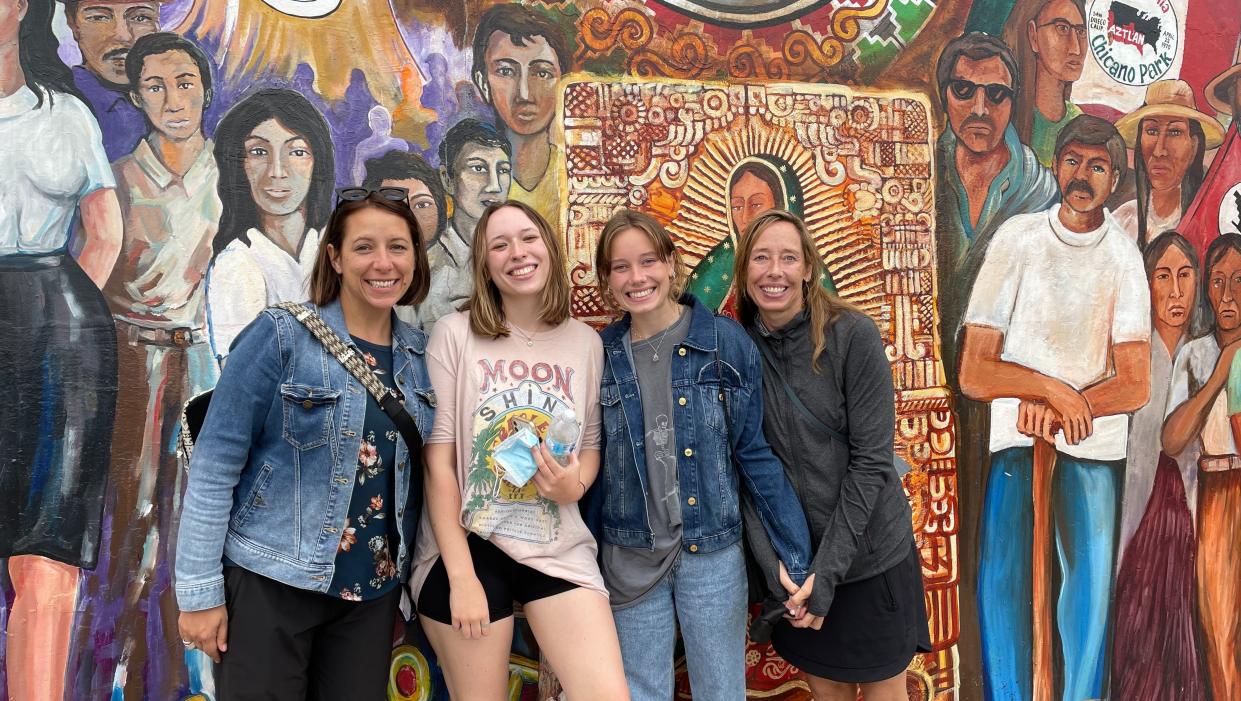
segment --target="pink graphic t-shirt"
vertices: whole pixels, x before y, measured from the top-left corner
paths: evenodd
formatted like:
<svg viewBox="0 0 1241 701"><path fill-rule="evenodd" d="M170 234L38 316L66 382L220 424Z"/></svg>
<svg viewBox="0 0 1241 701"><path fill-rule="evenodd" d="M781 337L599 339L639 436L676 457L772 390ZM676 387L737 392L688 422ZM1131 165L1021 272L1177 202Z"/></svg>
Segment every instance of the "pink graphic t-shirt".
<svg viewBox="0 0 1241 701"><path fill-rule="evenodd" d="M529 340L516 334L496 339L477 336L470 332L468 312L458 312L441 318L435 325L427 350L428 372L438 400L435 424L427 443L450 443L456 446L456 474L461 496L461 527L490 541L515 561L547 574L607 595L597 562L597 544L580 516L577 504L560 505L539 495L533 480L519 488L502 478L502 469L492 460L492 452L504 439L528 425L543 437L554 415L564 405L573 409L584 426L578 450L598 450L602 441L598 393L603 359L601 342L594 329L570 318L552 330L533 335ZM416 601L439 552L430 523L429 509L423 508L410 583Z"/></svg>

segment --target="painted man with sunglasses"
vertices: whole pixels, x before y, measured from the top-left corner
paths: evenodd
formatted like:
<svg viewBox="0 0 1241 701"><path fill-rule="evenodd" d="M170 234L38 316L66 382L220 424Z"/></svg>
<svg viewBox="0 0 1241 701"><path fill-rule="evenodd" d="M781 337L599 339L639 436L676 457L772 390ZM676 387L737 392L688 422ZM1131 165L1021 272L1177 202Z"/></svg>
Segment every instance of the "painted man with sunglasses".
<svg viewBox="0 0 1241 701"><path fill-rule="evenodd" d="M1008 46L1001 39L978 31L955 38L943 49L936 67L938 94L949 122L937 145L937 232L943 360L950 377L955 379L958 326L984 254L997 227L1015 215L1045 210L1059 198L1052 174L1040 164L1031 149L1021 143L1011 122L1014 95L1019 81L1016 62Z"/></svg>
<svg viewBox="0 0 1241 701"><path fill-rule="evenodd" d="M1130 414L1146 404L1150 387L1150 301L1141 254L1103 206L1126 171L1127 153L1123 139L1108 121L1082 114L1060 132L1055 149L1055 175L1063 201L1047 211L1014 216L997 230L980 269L965 316L959 380L962 393L978 402L990 402L990 463L982 511L977 599L987 697L1015 701L1049 697L1056 685L1048 676L1053 644L1059 642L1064 700L1102 698L1119 514ZM1044 597L1055 579L1059 590Z"/></svg>

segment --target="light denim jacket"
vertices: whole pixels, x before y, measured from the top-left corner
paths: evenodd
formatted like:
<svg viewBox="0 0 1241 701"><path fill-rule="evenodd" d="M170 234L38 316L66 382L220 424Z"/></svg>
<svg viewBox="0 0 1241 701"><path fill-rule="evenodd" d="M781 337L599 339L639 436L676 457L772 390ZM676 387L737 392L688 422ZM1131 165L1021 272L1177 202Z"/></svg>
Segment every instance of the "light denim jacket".
<svg viewBox="0 0 1241 701"><path fill-rule="evenodd" d="M201 610L225 604L223 557L250 571L300 589L326 593L332 579L335 559L352 494L369 393L289 312L269 307L247 326L234 342L193 453L179 530L175 569L175 590L181 611ZM428 436L433 423L435 402L424 360L426 336L393 316L392 342L394 378L422 435ZM420 458L411 463L404 440L396 441L396 517L400 539L397 568L406 577L417 514L421 506ZM346 327L338 300L317 310L330 327L357 352Z"/></svg>
<svg viewBox="0 0 1241 701"><path fill-rule="evenodd" d="M716 315L693 295L685 294L680 301L689 306L690 326L686 339L674 352L671 371L678 478L682 500L683 548L690 553L709 553L739 542L742 532L739 491L743 486L750 493L770 541L794 580L801 583L810 561L810 536L803 510L780 461L773 454L763 432L762 374L756 346L738 323ZM605 361L600 393L605 434L602 471L587 500L588 523L600 529L597 537L617 546L650 549L654 545L645 496L649 489L644 444L643 412L636 375L625 342L630 326L628 315L602 331ZM727 425L724 400L727 395L732 426Z"/></svg>

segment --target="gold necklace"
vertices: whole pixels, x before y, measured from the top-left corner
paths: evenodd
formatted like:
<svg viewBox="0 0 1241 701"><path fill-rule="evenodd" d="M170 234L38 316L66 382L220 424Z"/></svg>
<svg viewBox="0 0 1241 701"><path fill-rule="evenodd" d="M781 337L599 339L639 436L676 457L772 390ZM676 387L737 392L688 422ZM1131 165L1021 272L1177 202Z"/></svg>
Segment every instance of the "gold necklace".
<svg viewBox="0 0 1241 701"><path fill-rule="evenodd" d="M516 333L521 337L524 338L528 347L533 347L534 343L533 334L529 334L519 327L509 321L508 326L510 330Z"/></svg>

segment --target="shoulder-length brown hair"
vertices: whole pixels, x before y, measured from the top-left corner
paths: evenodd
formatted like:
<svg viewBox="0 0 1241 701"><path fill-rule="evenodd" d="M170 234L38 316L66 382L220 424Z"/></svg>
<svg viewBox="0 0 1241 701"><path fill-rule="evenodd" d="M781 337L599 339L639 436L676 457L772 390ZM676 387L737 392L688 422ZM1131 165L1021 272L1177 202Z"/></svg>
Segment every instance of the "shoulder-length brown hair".
<svg viewBox="0 0 1241 701"><path fill-rule="evenodd" d="M792 224L799 234L802 258L811 269L811 279L802 283L803 296L810 313L811 338L813 342L812 367L816 374L820 370L818 361L826 346L826 332L844 310L862 313L858 308L825 289L822 284L827 272L807 227L801 218L785 210L770 209L756 216L746 228L740 239L734 265L734 277L740 321L745 327L754 325L759 309L748 293L748 263L760 234L772 225L781 222Z"/></svg>
<svg viewBox="0 0 1241 701"><path fill-rule="evenodd" d="M680 253L670 235L659 221L645 213L624 208L616 211L603 227L595 250L595 268L599 292L606 305L614 312L620 311L608 284L607 279L611 271L611 248L619 234L630 229L635 229L645 234L654 248L657 258L674 269L670 287L670 297L674 302L679 300L688 282L688 275Z"/></svg>
<svg viewBox="0 0 1241 701"><path fill-rule="evenodd" d="M510 207L518 209L528 217L538 230L548 252L549 271L541 296L540 317L547 324L558 325L570 316L570 283L565 263L566 257L562 246L549 223L537 212L527 204L513 200L487 206L476 225L471 246L471 261L473 284L471 295L463 309L468 310L471 331L477 335L497 338L509 335L501 296L487 268L487 228L491 216L500 209Z"/></svg>
<svg viewBox="0 0 1241 701"><path fill-rule="evenodd" d="M341 201L331 214L318 250L311 276L310 300L319 307L337 300L341 289L341 274L336 271L330 259L330 251L334 250L339 254L343 247L346 220L354 213L367 208L377 208L394 214L401 218L408 226L413 248L414 262L411 284L398 301L397 305L418 305L424 300L429 290L430 278L427 256L418 223L406 202L385 199L376 193L371 193L365 199Z"/></svg>

